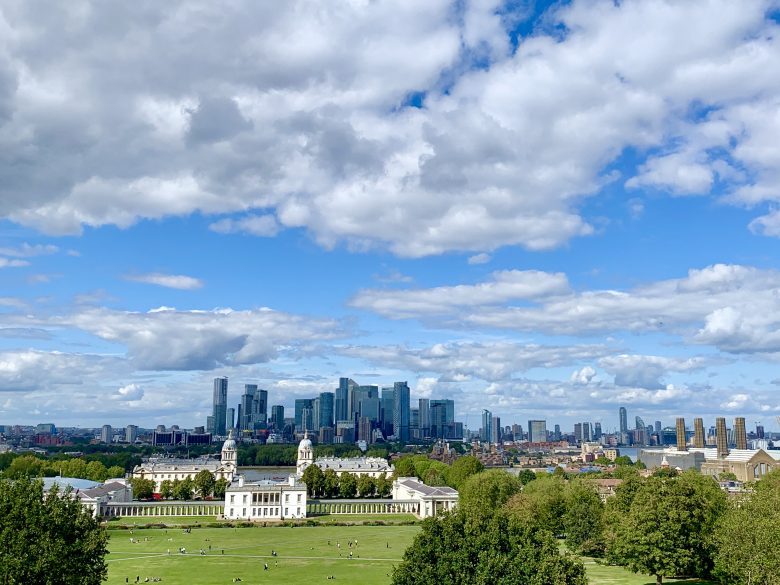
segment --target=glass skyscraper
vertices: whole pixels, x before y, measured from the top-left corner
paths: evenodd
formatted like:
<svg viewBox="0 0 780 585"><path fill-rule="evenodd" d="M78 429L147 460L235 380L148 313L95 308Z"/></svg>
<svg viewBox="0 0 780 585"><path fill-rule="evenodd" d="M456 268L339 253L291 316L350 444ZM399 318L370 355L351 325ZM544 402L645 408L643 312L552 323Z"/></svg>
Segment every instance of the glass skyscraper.
<svg viewBox="0 0 780 585"><path fill-rule="evenodd" d="M395 436L402 441L408 441L410 437L410 389L406 381L402 382L395 382L393 396L394 407L393 412L394 418L393 423Z"/></svg>
<svg viewBox="0 0 780 585"><path fill-rule="evenodd" d="M227 377L214 378L213 403L213 410L212 414L213 420L213 434L219 436L226 436L227 414L227 403L228 381Z"/></svg>

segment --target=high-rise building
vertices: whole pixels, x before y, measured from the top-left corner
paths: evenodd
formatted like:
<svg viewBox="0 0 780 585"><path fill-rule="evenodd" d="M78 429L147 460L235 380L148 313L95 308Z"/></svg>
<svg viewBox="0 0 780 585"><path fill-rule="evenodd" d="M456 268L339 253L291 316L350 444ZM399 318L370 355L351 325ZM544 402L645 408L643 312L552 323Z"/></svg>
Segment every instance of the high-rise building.
<svg viewBox="0 0 780 585"><path fill-rule="evenodd" d="M395 435L400 441L405 442L409 440L410 392L409 385L405 382L394 382L394 431Z"/></svg>
<svg viewBox="0 0 780 585"><path fill-rule="evenodd" d="M502 442L502 438L500 417L493 415L491 423L491 434L490 443L498 444Z"/></svg>
<svg viewBox="0 0 780 585"><path fill-rule="evenodd" d="M318 428L335 428L334 423L334 407L335 395L331 392L323 392L319 395Z"/></svg>
<svg viewBox="0 0 780 585"><path fill-rule="evenodd" d="M588 442L592 441L591 440L591 426L589 422L583 422L582 425L582 437L583 441Z"/></svg>
<svg viewBox="0 0 780 585"><path fill-rule="evenodd" d="M213 434L219 436L226 436L228 379L227 377L219 377L214 379L213 400L213 409L212 413L213 419Z"/></svg>
<svg viewBox="0 0 780 585"><path fill-rule="evenodd" d="M483 409L482 416L482 425L480 439L485 442L490 442L493 433L492 428L492 423L493 419L492 414L489 410Z"/></svg>
<svg viewBox="0 0 780 585"><path fill-rule="evenodd" d="M747 444L746 425L744 417L736 417L734 425L735 445L736 449L747 450Z"/></svg>
<svg viewBox="0 0 780 585"><path fill-rule="evenodd" d="M561 439L562 434L561 433L561 429L559 424L555 424L554 426L554 430L553 437L555 441L560 441Z"/></svg>
<svg viewBox="0 0 780 585"><path fill-rule="evenodd" d="M528 420L528 438L529 442L536 443L546 442L547 440L546 420Z"/></svg>
<svg viewBox="0 0 780 585"><path fill-rule="evenodd" d="M256 384L244 384L244 392L241 397L240 407L241 417L240 415L239 425L241 431L253 431L254 429L253 413L254 407L253 405L255 394L258 388Z"/></svg>
<svg viewBox="0 0 780 585"><path fill-rule="evenodd" d="M335 392L334 409L334 417L336 421L343 421L350 420L349 402L351 390L357 386L356 382L348 378L343 377L339 379L339 385Z"/></svg>
<svg viewBox="0 0 780 585"><path fill-rule="evenodd" d="M723 458L727 457L729 453L728 444L728 439L725 418L719 416L716 420L716 449L718 458Z"/></svg>
<svg viewBox="0 0 780 585"><path fill-rule="evenodd" d="M261 389L257 389L255 393L253 404L253 423L255 427L266 424L268 418L267 413L268 401L267 397L268 395L267 390Z"/></svg>
<svg viewBox="0 0 780 585"><path fill-rule="evenodd" d="M138 437L138 426L134 425L127 425L125 431L125 442L130 443L134 443Z"/></svg>
<svg viewBox="0 0 780 585"><path fill-rule="evenodd" d="M305 431L312 431L312 420L305 421L305 411L309 411L309 419L311 419L313 412L313 399L295 399L295 426L296 432L302 433ZM304 427L304 422L308 422L308 426Z"/></svg>
<svg viewBox="0 0 780 585"><path fill-rule="evenodd" d="M582 442L584 439L583 428L583 424L581 423L575 423L574 428L574 433L575 441L578 442Z"/></svg>
<svg viewBox="0 0 780 585"><path fill-rule="evenodd" d="M275 405L271 407L271 420L276 431L283 431L285 423L284 418L284 405Z"/></svg>
<svg viewBox="0 0 780 585"><path fill-rule="evenodd" d="M101 433L101 442L109 444L113 442L113 430L111 426L107 424L102 426Z"/></svg>
<svg viewBox="0 0 780 585"><path fill-rule="evenodd" d="M431 429L431 421L430 400L426 398L421 398L418 400L419 422L418 426L420 437L423 438L432 436Z"/></svg>
<svg viewBox="0 0 780 585"><path fill-rule="evenodd" d="M625 407L619 407L619 425L620 433L628 433L627 411Z"/></svg>
<svg viewBox="0 0 780 585"><path fill-rule="evenodd" d="M394 434L393 426L394 422L394 389L391 387L384 387L381 391L381 429L386 438Z"/></svg>
<svg viewBox="0 0 780 585"><path fill-rule="evenodd" d="M430 435L434 438L452 438L451 433L452 425L454 425L454 401L450 399L431 399L429 404L430 406Z"/></svg>
<svg viewBox="0 0 780 585"><path fill-rule="evenodd" d="M757 425L756 428L756 438L759 439L764 439L765 437L765 433L764 426L762 425Z"/></svg>
<svg viewBox="0 0 780 585"><path fill-rule="evenodd" d="M227 408L226 421L226 426L228 430L235 428L235 409L231 407Z"/></svg>
<svg viewBox="0 0 780 585"><path fill-rule="evenodd" d="M421 437L419 425L419 408L414 408L410 408L410 437L413 439L420 439Z"/></svg>
<svg viewBox="0 0 780 585"><path fill-rule="evenodd" d="M696 448L701 449L705 448L705 437L703 423L703 418L694 418L694 428L693 447Z"/></svg>
<svg viewBox="0 0 780 585"><path fill-rule="evenodd" d="M687 451L687 446L685 423L684 418L678 417L676 420L676 445L677 451Z"/></svg>

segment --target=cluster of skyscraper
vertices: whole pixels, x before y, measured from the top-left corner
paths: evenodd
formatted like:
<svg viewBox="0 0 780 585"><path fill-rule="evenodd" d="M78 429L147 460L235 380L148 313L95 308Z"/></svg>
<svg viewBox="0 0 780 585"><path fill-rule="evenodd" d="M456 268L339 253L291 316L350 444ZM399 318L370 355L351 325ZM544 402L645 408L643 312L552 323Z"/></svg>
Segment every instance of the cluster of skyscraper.
<svg viewBox="0 0 780 585"><path fill-rule="evenodd" d="M216 378L214 382L213 411L207 422L208 431L217 436L225 436L229 428L235 428L245 434L253 434L259 431L310 433L318 437L321 443L364 441L371 444L378 438L394 437L401 441L429 438L463 438L463 424L454 421L454 401L446 399L419 399L416 409L411 407L408 382L397 382L391 387L381 387L374 385L360 385L350 378L340 378L338 388L333 392L323 392L312 398L296 399L294 420L284 418L284 406L272 405L270 421L267 416L268 392L253 384L245 384L236 418L232 408L227 408L228 378Z"/></svg>

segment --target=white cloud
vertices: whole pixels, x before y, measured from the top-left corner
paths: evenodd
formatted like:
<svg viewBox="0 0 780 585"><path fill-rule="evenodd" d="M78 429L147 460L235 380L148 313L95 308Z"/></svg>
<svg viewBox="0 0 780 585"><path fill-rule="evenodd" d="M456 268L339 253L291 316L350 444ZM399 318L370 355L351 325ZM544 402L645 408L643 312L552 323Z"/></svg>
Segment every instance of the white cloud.
<svg viewBox="0 0 780 585"><path fill-rule="evenodd" d="M130 281L152 284L169 288L188 290L201 288L204 284L202 280L193 277L182 275L174 275L158 273L151 273L139 275L125 275L124 279Z"/></svg>
<svg viewBox="0 0 780 585"><path fill-rule="evenodd" d="M590 366L586 366L582 368L573 372L570 377L570 381L576 384L585 385L589 384L593 380L597 373L595 369Z"/></svg>
<svg viewBox="0 0 780 585"><path fill-rule="evenodd" d="M489 254L485 253L481 253L469 257L467 261L469 265L475 265L484 264L490 262L492 258Z"/></svg>
<svg viewBox="0 0 780 585"><path fill-rule="evenodd" d="M659 390L668 386L662 382L662 378L670 372L689 372L700 371L713 364L718 362L718 360L702 357L682 358L645 355L632 355L623 354L604 357L599 360L599 366L614 376L614 385L620 387L629 387L653 390Z"/></svg>
<svg viewBox="0 0 780 585"><path fill-rule="evenodd" d="M499 304L515 300L533 299L564 294L570 290L565 274L534 271L509 270L493 272L491 281L472 285L445 286L428 289L388 290L380 290L370 289L361 291L349 302L354 307L371 310L389 318L400 318L446 314L459 307Z"/></svg>
<svg viewBox="0 0 780 585"><path fill-rule="evenodd" d="M128 402L139 401L144 397L145 393L143 387L138 384L132 383L121 387L110 398L117 401Z"/></svg>
<svg viewBox="0 0 780 585"><path fill-rule="evenodd" d="M507 244L547 250L594 231L579 210L583 201L616 180L679 194L708 193L723 183L733 203L747 205L780 200L779 106L780 36L764 2L577 2L548 9L542 26L512 51L507 30L528 16L526 8L505 9L496 1L358 2L309 8L300 1L265 4L239 1L218 11L207 3L174 2L139 13L116 5L93 5L84 12L65 4L44 17L23 3L3 8L3 59L0 74L0 144L25 162L5 165L0 193L0 216L53 234L78 233L84 225L131 225L141 219L200 213L217 216L212 230L271 236L286 227L304 227L324 247L345 243L352 249L386 248L398 255L415 257L457 250L485 253ZM611 168L627 148L638 154L639 175L625 178ZM421 96L422 108L408 106L411 95ZM69 55L67 72L60 62L65 46ZM74 45L74 35L93 42Z"/></svg>
<svg viewBox="0 0 780 585"><path fill-rule="evenodd" d="M4 258L0 257L0 268L5 268L22 267L29 266L29 262L24 260L12 259Z"/></svg>
<svg viewBox="0 0 780 585"><path fill-rule="evenodd" d="M48 245L38 244L32 245L26 242L15 248L0 248L0 255L4 256L19 257L28 257L53 254L59 251L59 247L52 245Z"/></svg>
<svg viewBox="0 0 780 585"><path fill-rule="evenodd" d="M244 233L256 236L269 237L273 237L280 231L281 227L278 223L273 215L250 215L236 219L232 219L228 218L222 219L209 225L209 229L218 233Z"/></svg>

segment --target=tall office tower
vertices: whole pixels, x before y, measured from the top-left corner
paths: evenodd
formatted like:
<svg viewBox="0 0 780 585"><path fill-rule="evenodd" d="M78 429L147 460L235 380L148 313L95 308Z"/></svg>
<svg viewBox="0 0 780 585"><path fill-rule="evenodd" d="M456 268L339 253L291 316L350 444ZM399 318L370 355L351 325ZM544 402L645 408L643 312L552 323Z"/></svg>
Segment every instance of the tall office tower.
<svg viewBox="0 0 780 585"><path fill-rule="evenodd" d="M404 442L409 440L410 389L406 381L394 383L394 431L395 435L400 441Z"/></svg>
<svg viewBox="0 0 780 585"><path fill-rule="evenodd" d="M271 419L273 423L274 429L277 431L283 431L285 423L284 418L284 405L273 405L271 408Z"/></svg>
<svg viewBox="0 0 780 585"><path fill-rule="evenodd" d="M214 433L214 419L213 415L208 415L206 425L207 432L213 435ZM165 432L165 428L164 425L158 425L155 432Z"/></svg>
<svg viewBox="0 0 780 585"><path fill-rule="evenodd" d="M696 448L703 449L705 446L705 437L703 423L703 418L694 418L694 428L693 447Z"/></svg>
<svg viewBox="0 0 780 585"><path fill-rule="evenodd" d="M432 436L431 429L432 423L430 405L430 399L421 398L418 401L419 421L418 425L420 437L424 438Z"/></svg>
<svg viewBox="0 0 780 585"><path fill-rule="evenodd" d="M582 423L575 423L574 428L574 433L575 441L580 443L583 439L583 432Z"/></svg>
<svg viewBox="0 0 780 585"><path fill-rule="evenodd" d="M500 417L493 416L491 422L491 443L497 444L501 442L502 438L501 433L501 428Z"/></svg>
<svg viewBox="0 0 780 585"><path fill-rule="evenodd" d="M685 425L685 421L683 417L678 417L676 420L676 445L677 451L687 451L687 445Z"/></svg>
<svg viewBox="0 0 780 585"><path fill-rule="evenodd" d="M319 428L335 428L334 421L334 409L335 395L331 392L322 392L319 396L319 419L318 424Z"/></svg>
<svg viewBox="0 0 780 585"><path fill-rule="evenodd" d="M314 404L315 400L311 400L311 406L305 407L303 409L301 416L303 430L306 432L315 432L314 408Z"/></svg>
<svg viewBox="0 0 780 585"><path fill-rule="evenodd" d="M453 438L454 430L454 401L450 399L430 399L430 422L431 436L434 438Z"/></svg>
<svg viewBox="0 0 780 585"><path fill-rule="evenodd" d="M318 436L320 427L319 425L320 409L320 401L318 396L317 398L313 399L312 418L312 423L311 430L314 432L315 436Z"/></svg>
<svg viewBox="0 0 780 585"><path fill-rule="evenodd" d="M226 426L227 430L235 428L235 409L231 407L227 408L226 421Z"/></svg>
<svg viewBox="0 0 780 585"><path fill-rule="evenodd" d="M357 386L356 382L349 378L343 377L339 379L339 385L335 392L334 411L334 417L336 421L343 421L350 420L350 415L349 404L351 389Z"/></svg>
<svg viewBox="0 0 780 585"><path fill-rule="evenodd" d="M536 443L546 442L547 440L546 420L528 420L528 438L529 442Z"/></svg>
<svg viewBox="0 0 780 585"><path fill-rule="evenodd" d="M219 436L226 436L227 397L228 389L228 377L219 377L214 379L213 400L213 434Z"/></svg>
<svg viewBox="0 0 780 585"><path fill-rule="evenodd" d="M583 422L582 425L582 433L583 441L590 442L591 440L591 432L590 423L588 422Z"/></svg>
<svg viewBox="0 0 780 585"><path fill-rule="evenodd" d="M602 431L601 424L600 422L596 422L594 423L593 432L593 440L596 441L600 441L600 440L602 436Z"/></svg>
<svg viewBox="0 0 780 585"><path fill-rule="evenodd" d="M765 437L765 433L764 426L762 425L757 425L756 428L756 438L759 439L764 439Z"/></svg>
<svg viewBox="0 0 780 585"><path fill-rule="evenodd" d="M101 433L101 442L109 444L112 443L113 437L113 430L111 426L106 424L102 426Z"/></svg>
<svg viewBox="0 0 780 585"><path fill-rule="evenodd" d="M660 421L655 421L654 424L654 432L656 433L660 433L662 429L662 422Z"/></svg>
<svg viewBox="0 0 780 585"><path fill-rule="evenodd" d="M625 407L619 407L619 423L620 433L628 433L627 411Z"/></svg>
<svg viewBox="0 0 780 585"><path fill-rule="evenodd" d="M138 436L138 426L130 424L126 426L125 433L125 441L131 444L135 442Z"/></svg>
<svg viewBox="0 0 780 585"><path fill-rule="evenodd" d="M736 449L747 450L747 444L746 425L744 417L736 417L734 423L735 445Z"/></svg>
<svg viewBox="0 0 780 585"><path fill-rule="evenodd" d="M308 426L304 429L304 411L308 409L310 413L313 411L313 399L295 399L295 412L294 416L295 420L295 426L296 432L304 433L304 430L311 431L311 420L308 421Z"/></svg>
<svg viewBox="0 0 780 585"><path fill-rule="evenodd" d="M386 438L394 434L393 424L394 422L394 391L392 387L384 387L381 391L381 429Z"/></svg>
<svg viewBox="0 0 780 585"><path fill-rule="evenodd" d="M244 384L244 392L241 397L240 407L239 428L243 431L253 431L254 429L253 411L255 394L258 388L256 384Z"/></svg>
<svg viewBox="0 0 780 585"><path fill-rule="evenodd" d="M725 418L719 416L716 420L716 446L718 459L727 457L729 453L728 444L728 439Z"/></svg>
<svg viewBox="0 0 780 585"><path fill-rule="evenodd" d="M554 427L554 440L556 441L560 441L561 439L562 434L561 433L561 429L559 424L555 424Z"/></svg>
<svg viewBox="0 0 780 585"><path fill-rule="evenodd" d="M268 402L267 397L268 395L267 390L259 389L255 392L253 404L253 422L255 425L260 424L267 424L267 410Z"/></svg>
<svg viewBox="0 0 780 585"><path fill-rule="evenodd" d="M480 439L485 442L490 442L492 434L492 421L493 419L492 414L489 410L483 409L482 416L482 425Z"/></svg>
<svg viewBox="0 0 780 585"><path fill-rule="evenodd" d="M410 437L413 439L420 439L421 437L419 425L419 408L410 408Z"/></svg>

